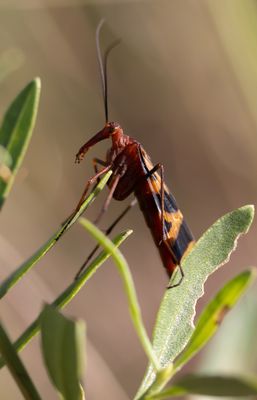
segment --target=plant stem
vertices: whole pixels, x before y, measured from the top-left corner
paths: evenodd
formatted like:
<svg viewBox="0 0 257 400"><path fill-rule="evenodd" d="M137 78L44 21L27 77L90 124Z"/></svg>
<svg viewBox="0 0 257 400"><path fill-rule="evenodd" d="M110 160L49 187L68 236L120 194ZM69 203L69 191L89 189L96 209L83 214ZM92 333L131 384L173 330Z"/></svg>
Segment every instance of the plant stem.
<svg viewBox="0 0 257 400"><path fill-rule="evenodd" d="M52 305L57 308L62 308L70 302L73 298L81 289L88 280L96 271L111 255L104 251L91 263L81 276L66 288L55 300ZM40 328L40 315L23 333L16 341L14 345L16 350L19 351L24 348L35 335L39 332ZM132 232L131 230L121 234L117 235L113 241L113 246L115 247L120 245ZM6 364L2 357L0 360L0 369Z"/></svg>
<svg viewBox="0 0 257 400"><path fill-rule="evenodd" d="M12 375L20 389L23 395L26 400L40 400L41 398L38 393L28 373L15 350L15 349L10 340L6 332L1 323L0 324L0 351Z"/></svg>
<svg viewBox="0 0 257 400"><path fill-rule="evenodd" d="M68 220L64 225L60 227L54 235L40 248L27 260L4 280L0 287L0 299L21 279L23 275L29 271L43 256L47 254L49 250L53 247L64 233L71 227L94 200L99 193L105 186L112 172L110 171L101 179L100 183L96 187L90 194L84 202L78 211L71 220Z"/></svg>
<svg viewBox="0 0 257 400"><path fill-rule="evenodd" d="M103 248L111 254L114 260L120 274L122 278L129 305L129 309L133 323L141 343L150 361L153 365L156 371L160 369L158 360L154 352L143 323L141 312L137 298L135 288L131 274L130 270L126 261L122 254L114 245L109 238L104 235L98 228L89 221L82 217L79 222L84 226L87 231L101 244Z"/></svg>

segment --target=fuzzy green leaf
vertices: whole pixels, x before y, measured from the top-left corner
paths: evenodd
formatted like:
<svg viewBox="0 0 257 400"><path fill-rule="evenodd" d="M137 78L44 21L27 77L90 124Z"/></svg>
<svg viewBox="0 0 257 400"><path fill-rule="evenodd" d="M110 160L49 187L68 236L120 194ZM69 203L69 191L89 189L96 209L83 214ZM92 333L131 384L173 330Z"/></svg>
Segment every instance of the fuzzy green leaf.
<svg viewBox="0 0 257 400"><path fill-rule="evenodd" d="M19 167L23 159L32 135L33 128L35 123L39 100L41 84L39 78L36 78L27 85L19 94L10 106L5 115L0 130L0 146L2 156L0 160L0 208L1 208L8 195Z"/></svg>
<svg viewBox="0 0 257 400"><path fill-rule="evenodd" d="M153 336L153 345L156 354L162 367L169 365L182 352L189 340L194 330L193 320L195 315L195 309L197 301L204 294L204 284L210 274L227 262L230 256L231 252L235 249L238 237L242 234L247 232L252 222L254 214L254 210L253 206L246 206L227 214L214 223L202 236L188 255L181 263L185 273L185 277L181 285L175 288L166 291L159 310ZM140 398L155 380L155 372L150 364L145 377L137 395L136 399ZM172 279L170 284L174 284L178 278L177 272Z"/></svg>
<svg viewBox="0 0 257 400"><path fill-rule="evenodd" d="M228 397L257 396L257 380L249 377L225 376L206 376L188 375L178 380L175 385L153 396L146 397L145 400L169 399L174 396L184 396L188 394L202 395L220 397Z"/></svg>
<svg viewBox="0 0 257 400"><path fill-rule="evenodd" d="M256 277L256 269L254 268L248 271L245 271L240 274L227 283L217 294L214 298L206 307L198 319L194 332L186 348L174 363L174 371L178 370L186 363L210 340L217 330L225 315L237 302L242 296Z"/></svg>
<svg viewBox="0 0 257 400"><path fill-rule="evenodd" d="M85 325L83 321L74 321L65 317L54 308L48 305L42 310L41 319L42 349L46 366L51 379L54 385L64 400L82 400L83 394L80 383L83 378L85 365Z"/></svg>

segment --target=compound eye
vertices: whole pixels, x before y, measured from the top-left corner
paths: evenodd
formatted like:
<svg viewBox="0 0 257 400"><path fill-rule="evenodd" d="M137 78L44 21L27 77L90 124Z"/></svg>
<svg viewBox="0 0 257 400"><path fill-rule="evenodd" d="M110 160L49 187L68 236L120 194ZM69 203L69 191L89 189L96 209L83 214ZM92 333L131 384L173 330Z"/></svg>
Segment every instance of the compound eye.
<svg viewBox="0 0 257 400"><path fill-rule="evenodd" d="M119 129L119 124L115 122L110 122L109 124L110 132L113 133L118 127Z"/></svg>

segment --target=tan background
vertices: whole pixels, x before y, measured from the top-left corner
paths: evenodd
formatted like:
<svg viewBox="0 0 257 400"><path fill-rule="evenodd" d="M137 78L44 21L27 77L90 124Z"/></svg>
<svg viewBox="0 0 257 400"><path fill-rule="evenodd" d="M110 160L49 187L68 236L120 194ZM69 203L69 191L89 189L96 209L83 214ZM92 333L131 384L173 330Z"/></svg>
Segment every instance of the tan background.
<svg viewBox="0 0 257 400"><path fill-rule="evenodd" d="M237 207L256 201L257 45L257 3L251 0L83 1L50 1L0 0L0 109L1 115L19 90L36 75L42 78L42 94L37 122L31 145L8 201L1 215L0 242L1 280L46 241L75 206L81 194L84 184L92 173L91 157L104 155L109 143L98 144L79 167L74 164L74 157L79 147L104 125L104 117L94 39L96 25L103 16L108 20L103 35L103 46L119 36L122 40L120 46L114 50L109 62L110 118L120 122L126 133L140 141L152 157L153 162L162 162L165 167L165 179L175 196L197 239L219 216ZM140 381L147 362L130 322L126 301L118 274L111 261L104 266L66 309L66 313L86 320L88 332L88 360L87 391L89 399L127 399L133 395ZM70 283L93 243L80 226L75 226L43 261L14 288L1 303L1 317L14 340L38 314L43 302L52 300ZM139 209L135 208L117 230L133 228L134 233L121 248L131 267L147 328L151 331L160 299L167 283L165 272ZM208 281L205 301L211 297L224 281L245 267L256 263L256 225L248 236L243 238L230 263ZM42 366L38 337L21 354L44 399L56 398ZM1 400L22 398L7 371L1 371L0 380ZM107 226L125 205L114 201L101 226ZM106 193L87 211L87 217L94 219Z"/></svg>

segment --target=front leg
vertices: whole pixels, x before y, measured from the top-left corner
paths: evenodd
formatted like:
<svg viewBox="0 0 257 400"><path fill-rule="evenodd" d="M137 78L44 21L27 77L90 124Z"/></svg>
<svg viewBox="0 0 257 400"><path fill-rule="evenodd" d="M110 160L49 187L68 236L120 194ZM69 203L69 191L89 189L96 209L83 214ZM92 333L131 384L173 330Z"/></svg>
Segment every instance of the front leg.
<svg viewBox="0 0 257 400"><path fill-rule="evenodd" d="M104 167L108 165L109 164L105 161L98 158L94 158L92 159L93 167L96 175L98 173L98 169L97 165L99 165L104 166ZM96 184L98 184L100 180L100 179L98 176Z"/></svg>
<svg viewBox="0 0 257 400"><path fill-rule="evenodd" d="M108 165L103 168L103 169L98 172L92 177L87 181L84 191L78 203L74 212L74 214L79 210L81 206L84 201L88 190L90 186L91 185L95 183L100 177L102 175L106 173L111 169L111 165Z"/></svg>
<svg viewBox="0 0 257 400"><path fill-rule="evenodd" d="M66 228L77 212L78 212L82 205L85 199L88 190L90 186L96 182L98 183L100 176L106 173L111 169L111 165L107 165L101 170L96 172L96 174L90 178L87 182L83 193L75 209L71 214L62 224L63 228L58 236L57 241L61 237ZM104 161L96 159L94 159L93 162L94 164L95 160L99 163L105 163Z"/></svg>
<svg viewBox="0 0 257 400"><path fill-rule="evenodd" d="M108 184L110 191L102 207L98 216L95 221L95 224L98 224L104 213L106 212L113 197L113 195L117 187L120 180L125 173L127 169L127 165L126 165L124 157L122 157L120 161L118 167L117 165L114 171L113 169L113 173L112 178L110 183L108 183Z"/></svg>
<svg viewBox="0 0 257 400"><path fill-rule="evenodd" d="M97 165L106 166L109 164L105 161L98 158L93 158L92 161L94 170L97 175L98 171Z"/></svg>

